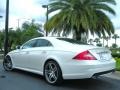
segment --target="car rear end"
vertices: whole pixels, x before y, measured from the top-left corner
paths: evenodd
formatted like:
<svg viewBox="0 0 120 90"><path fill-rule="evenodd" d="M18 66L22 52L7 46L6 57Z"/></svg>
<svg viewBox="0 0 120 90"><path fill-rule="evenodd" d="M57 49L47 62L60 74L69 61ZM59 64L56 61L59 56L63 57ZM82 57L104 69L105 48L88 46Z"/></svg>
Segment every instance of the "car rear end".
<svg viewBox="0 0 120 90"><path fill-rule="evenodd" d="M102 74L110 73L115 71L115 60L112 58L110 50L109 50L106 48L102 48L94 47L87 49L89 46L89 44L84 51L84 48L81 53L78 49L77 52L70 58L72 58L70 62L69 60L68 64L67 62L65 66L63 65L64 67L63 74L64 72L63 77L65 79L75 79L90 78L94 76L98 76Z"/></svg>

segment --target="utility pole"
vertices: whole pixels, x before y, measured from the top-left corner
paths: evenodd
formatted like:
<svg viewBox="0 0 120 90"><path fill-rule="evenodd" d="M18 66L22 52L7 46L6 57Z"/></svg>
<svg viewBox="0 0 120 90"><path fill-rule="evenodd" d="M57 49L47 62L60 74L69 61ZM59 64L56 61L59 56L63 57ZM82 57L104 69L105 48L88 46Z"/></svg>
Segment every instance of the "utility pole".
<svg viewBox="0 0 120 90"><path fill-rule="evenodd" d="M46 22L48 22L48 5L42 5L42 7L47 9L46 16ZM48 35L48 33L46 29L46 38Z"/></svg>
<svg viewBox="0 0 120 90"><path fill-rule="evenodd" d="M5 57L8 52L8 32L9 20L9 0L6 0L6 13L5 26L5 34L4 47L4 59Z"/></svg>

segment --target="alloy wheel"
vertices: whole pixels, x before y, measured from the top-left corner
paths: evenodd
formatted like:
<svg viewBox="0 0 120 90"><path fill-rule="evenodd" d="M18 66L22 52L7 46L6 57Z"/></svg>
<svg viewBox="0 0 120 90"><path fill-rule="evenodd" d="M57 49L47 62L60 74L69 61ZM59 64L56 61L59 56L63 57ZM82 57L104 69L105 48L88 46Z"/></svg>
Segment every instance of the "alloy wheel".
<svg viewBox="0 0 120 90"><path fill-rule="evenodd" d="M44 71L44 75L47 82L52 85L56 85L61 83L63 79L62 77L62 73L60 68L58 64L54 61L49 61L45 64Z"/></svg>
<svg viewBox="0 0 120 90"><path fill-rule="evenodd" d="M7 56L3 62L3 66L6 71L11 71L12 69L12 62L10 58L8 57Z"/></svg>

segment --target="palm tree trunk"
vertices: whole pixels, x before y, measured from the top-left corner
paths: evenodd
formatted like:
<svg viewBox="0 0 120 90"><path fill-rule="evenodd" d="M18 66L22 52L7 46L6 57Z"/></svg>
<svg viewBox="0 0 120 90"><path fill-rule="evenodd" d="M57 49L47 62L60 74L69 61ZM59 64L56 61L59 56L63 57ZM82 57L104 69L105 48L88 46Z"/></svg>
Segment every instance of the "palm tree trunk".
<svg viewBox="0 0 120 90"><path fill-rule="evenodd" d="M81 33L79 29L79 31L75 30L75 34L74 35L76 36L74 36L76 40L82 41L81 40Z"/></svg>

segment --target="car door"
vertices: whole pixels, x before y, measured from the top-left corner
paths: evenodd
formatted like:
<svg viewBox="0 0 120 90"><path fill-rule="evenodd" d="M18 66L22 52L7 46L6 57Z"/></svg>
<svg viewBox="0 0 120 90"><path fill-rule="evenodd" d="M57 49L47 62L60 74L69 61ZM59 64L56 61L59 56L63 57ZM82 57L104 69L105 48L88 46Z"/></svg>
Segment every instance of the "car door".
<svg viewBox="0 0 120 90"><path fill-rule="evenodd" d="M37 71L41 71L42 73L43 68L43 64L46 59L48 54L49 54L49 50L50 52L53 48L52 44L47 40L45 39L37 39L35 48L31 50L33 51L29 53L29 62L28 60L29 64L29 69L36 70Z"/></svg>
<svg viewBox="0 0 120 90"><path fill-rule="evenodd" d="M16 66L18 67L25 68L29 68L29 64L30 54L33 54L29 52L32 52L34 48L36 43L36 38L35 40L31 40L22 45L21 48L20 48L18 53L16 54L18 54L16 58L17 62L16 60Z"/></svg>

